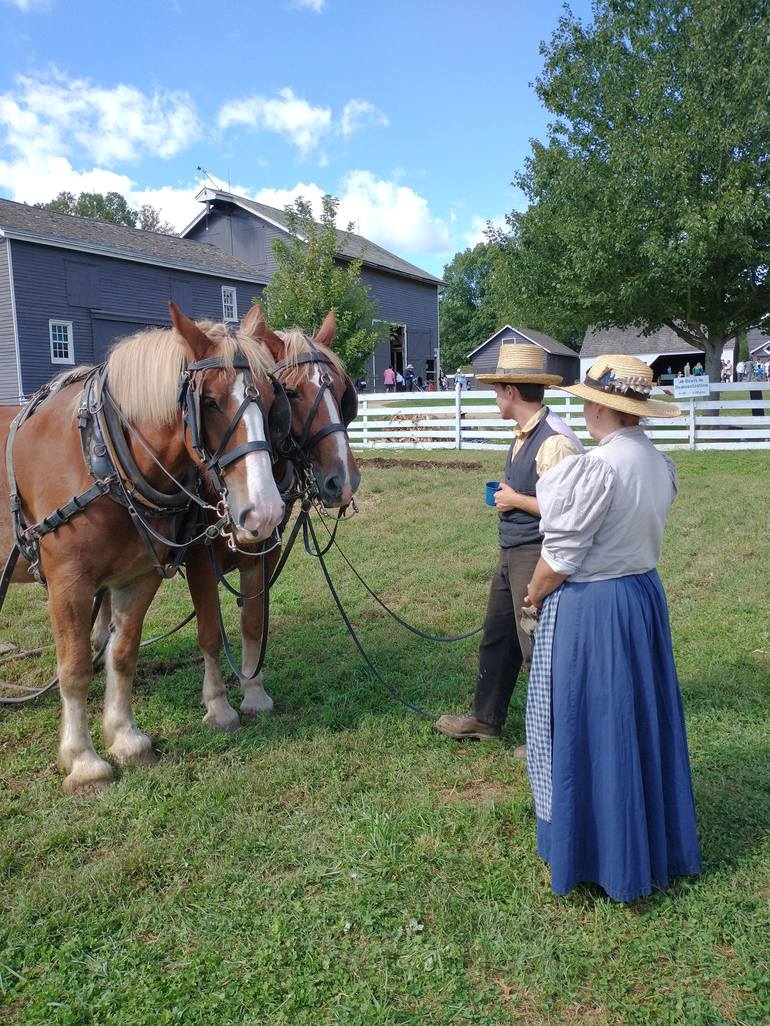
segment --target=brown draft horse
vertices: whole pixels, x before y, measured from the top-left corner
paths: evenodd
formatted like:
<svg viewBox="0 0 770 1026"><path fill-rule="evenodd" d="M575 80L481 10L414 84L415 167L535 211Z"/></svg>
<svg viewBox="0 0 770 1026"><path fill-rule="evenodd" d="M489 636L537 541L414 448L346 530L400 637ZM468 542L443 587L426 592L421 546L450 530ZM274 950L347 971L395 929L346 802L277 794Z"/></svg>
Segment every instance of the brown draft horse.
<svg viewBox="0 0 770 1026"><path fill-rule="evenodd" d="M275 397L271 378L274 362L250 336L232 333L226 325L207 325L207 335L170 303L174 329L151 329L116 344L106 361L109 390L130 430L124 435L142 478L158 492L169 494L201 459L182 420L178 389L189 363L213 357L215 366L195 371L201 431L211 452L222 446L223 457L245 447L247 453L232 460L224 471L231 531L240 547L269 537L283 517L284 507L274 482L269 451L248 444L255 439L266 439L267 424L255 403L244 403L245 363L266 415ZM65 793L87 793L112 781L113 768L96 753L87 725L86 700L92 673L90 618L94 594L103 585L110 589L113 629L107 652L102 736L117 764L148 764L156 759L150 738L135 726L131 708L131 692L143 619L161 580L127 509L107 495L90 503L85 510L40 540L40 569L47 583L49 612L56 646L62 709L59 760ZM16 480L26 522L34 525L92 484L81 449L78 422L85 370L62 375L49 398L18 428L12 449ZM8 481L0 493L0 544L7 553L14 542L9 515ZM154 529L173 539L177 524L167 518L148 521ZM20 559L12 580L29 582L29 564ZM6 439L13 412L3 410L1 428ZM170 549L157 546L164 562Z"/></svg>
<svg viewBox="0 0 770 1026"><path fill-rule="evenodd" d="M269 350L278 365L277 374L289 397L292 411L292 437L298 442L305 437L308 421L321 389L322 375L328 374L332 386L324 389L312 419L309 441L333 424L340 425L346 394L355 398L354 388L339 357L330 350L337 330L334 314L330 312L315 337L310 340L300 331L274 333L266 326L260 306L256 303L243 318L241 330ZM197 617L198 640L204 659L203 702L206 708L204 723L214 729L235 730L239 724L239 714L229 703L219 660L221 641L216 609L217 585L209 557L200 548L188 550L186 558L187 578ZM327 508L343 507L349 504L360 483L360 472L350 448L347 434L342 430L330 430L308 452L318 496ZM257 666L263 633L263 560L230 551L226 545L218 542L214 549L224 572L239 569L241 593L246 596L241 606L242 673L249 678ZM263 687L263 676L261 672L243 685L242 714L253 715L271 712L274 703ZM267 571L271 574L280 554L276 549L269 558ZM325 362L309 362L316 348ZM275 473L280 481L286 465L277 464Z"/></svg>

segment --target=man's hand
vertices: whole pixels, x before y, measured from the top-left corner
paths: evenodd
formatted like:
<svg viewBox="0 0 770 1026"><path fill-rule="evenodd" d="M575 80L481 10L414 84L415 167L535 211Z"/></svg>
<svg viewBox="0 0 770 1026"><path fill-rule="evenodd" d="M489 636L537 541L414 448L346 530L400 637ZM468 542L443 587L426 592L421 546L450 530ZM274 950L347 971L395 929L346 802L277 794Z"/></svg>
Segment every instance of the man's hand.
<svg viewBox="0 0 770 1026"><path fill-rule="evenodd" d="M534 516L539 516L539 507L536 497L523 494L515 490L505 483L501 483L499 490L494 493L495 504L499 512L508 512L514 509L521 509Z"/></svg>
<svg viewBox="0 0 770 1026"><path fill-rule="evenodd" d="M501 483L499 490L494 493L494 499L496 508L501 512L508 512L517 508L521 508L520 501L522 496L510 486L504 483Z"/></svg>

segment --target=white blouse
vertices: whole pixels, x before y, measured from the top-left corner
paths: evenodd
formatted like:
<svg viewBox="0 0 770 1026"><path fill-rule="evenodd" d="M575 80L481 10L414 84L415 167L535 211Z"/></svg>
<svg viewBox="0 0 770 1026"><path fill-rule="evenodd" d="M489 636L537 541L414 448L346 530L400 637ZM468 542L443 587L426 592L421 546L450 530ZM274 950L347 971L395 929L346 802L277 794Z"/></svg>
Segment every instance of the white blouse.
<svg viewBox="0 0 770 1026"><path fill-rule="evenodd" d="M587 582L643 573L655 568L659 559L665 522L677 490L676 470L672 461L654 447L640 426L617 429L584 455L568 457L541 477L537 484L537 497L541 513L542 556L553 570L577 582Z"/></svg>

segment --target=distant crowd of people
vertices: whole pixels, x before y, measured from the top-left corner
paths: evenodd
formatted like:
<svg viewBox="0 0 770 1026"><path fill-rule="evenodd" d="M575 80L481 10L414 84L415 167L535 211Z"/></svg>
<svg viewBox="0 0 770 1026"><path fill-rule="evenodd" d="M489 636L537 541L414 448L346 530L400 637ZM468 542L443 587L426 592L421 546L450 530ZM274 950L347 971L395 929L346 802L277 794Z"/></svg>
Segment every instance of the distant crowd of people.
<svg viewBox="0 0 770 1026"><path fill-rule="evenodd" d="M760 381L758 382L770 381L770 360L764 363L759 360L748 359L744 361L739 361L737 365L737 379L740 381Z"/></svg>
<svg viewBox="0 0 770 1026"><path fill-rule="evenodd" d="M383 373L383 384L385 393L400 392L432 392L436 390L436 384L434 380L422 375L415 375L413 364L408 364L402 373L390 364ZM443 391L451 389L449 379L443 369L438 373L438 388ZM357 382L358 391L365 391L367 387L367 382L364 378ZM458 369L458 375L465 380ZM467 382L462 387L467 387Z"/></svg>

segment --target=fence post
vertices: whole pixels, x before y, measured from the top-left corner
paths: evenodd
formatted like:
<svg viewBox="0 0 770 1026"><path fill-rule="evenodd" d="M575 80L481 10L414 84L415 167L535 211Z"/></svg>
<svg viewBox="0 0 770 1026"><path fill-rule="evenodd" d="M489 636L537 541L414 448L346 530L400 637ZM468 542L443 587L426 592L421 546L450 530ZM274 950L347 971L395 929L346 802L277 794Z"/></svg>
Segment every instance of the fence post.
<svg viewBox="0 0 770 1026"><path fill-rule="evenodd" d="M363 423L362 424L363 431L362 432L362 446L366 447L368 443L368 400L362 396L361 399L361 414Z"/></svg>
<svg viewBox="0 0 770 1026"><path fill-rule="evenodd" d="M462 413L462 389L459 379L455 384L455 421L456 447L457 451L462 449L462 423L461 419Z"/></svg>
<svg viewBox="0 0 770 1026"><path fill-rule="evenodd" d="M689 418L689 450L696 450L696 434L695 411L695 397L690 397Z"/></svg>

